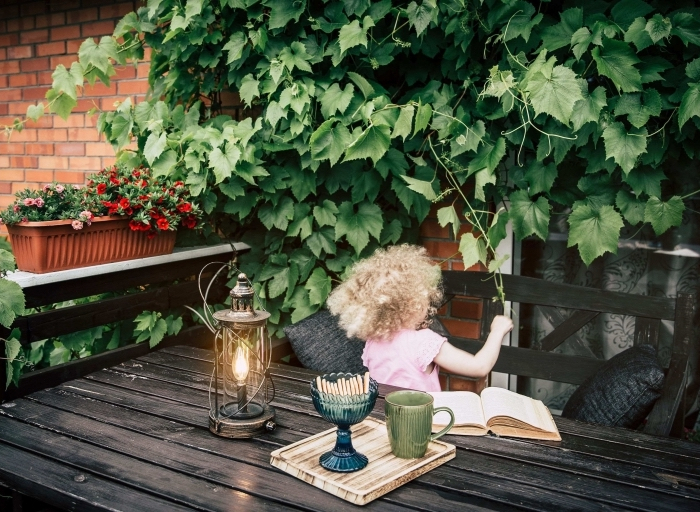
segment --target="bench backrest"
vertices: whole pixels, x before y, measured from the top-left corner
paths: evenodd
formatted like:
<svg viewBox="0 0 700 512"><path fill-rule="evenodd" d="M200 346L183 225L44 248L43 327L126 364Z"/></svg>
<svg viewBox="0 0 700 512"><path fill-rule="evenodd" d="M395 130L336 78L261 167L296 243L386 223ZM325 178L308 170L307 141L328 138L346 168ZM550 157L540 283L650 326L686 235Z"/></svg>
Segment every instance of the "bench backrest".
<svg viewBox="0 0 700 512"><path fill-rule="evenodd" d="M675 298L643 296L570 285L521 276L502 275L506 300L536 306L555 328L541 340L540 350L515 347L503 347L493 371L578 385L603 365L605 361L596 358L551 352L601 313L635 316L634 344L651 344L658 347L661 320L674 321L672 352L662 393L647 421L645 432L661 435L678 434L682 429L682 421L686 408L697 392L698 378L693 379L693 386L687 386L688 378L687 372L691 344L696 342L693 336L694 297L682 294ZM488 274L480 272L443 271L443 284L447 301L456 296L482 298L482 324L480 340L469 340L450 336L450 342L473 353L479 349L486 338L492 318L503 311L501 304L492 300L497 294L495 280ZM567 318L562 314L560 308L573 310Z"/></svg>

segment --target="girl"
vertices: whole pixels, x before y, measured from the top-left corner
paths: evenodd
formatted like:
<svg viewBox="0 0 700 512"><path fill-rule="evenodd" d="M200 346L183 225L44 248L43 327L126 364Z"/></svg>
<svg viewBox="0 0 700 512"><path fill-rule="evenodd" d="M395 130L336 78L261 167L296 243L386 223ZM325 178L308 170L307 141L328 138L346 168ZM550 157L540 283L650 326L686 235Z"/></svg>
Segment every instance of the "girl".
<svg viewBox="0 0 700 512"><path fill-rule="evenodd" d="M339 317L339 325L346 330L348 337L358 337L366 342L361 359L377 382L424 391L441 391L438 376L439 368L455 374L476 378L487 376L497 360L503 338L513 327L512 320L504 316L496 316L491 325L491 331L483 347L474 355L454 347L442 336L427 328L441 303L442 298L440 266L434 265L423 247L404 244L378 250L370 257L355 263L350 270L349 277L330 294L327 303L330 311Z"/></svg>

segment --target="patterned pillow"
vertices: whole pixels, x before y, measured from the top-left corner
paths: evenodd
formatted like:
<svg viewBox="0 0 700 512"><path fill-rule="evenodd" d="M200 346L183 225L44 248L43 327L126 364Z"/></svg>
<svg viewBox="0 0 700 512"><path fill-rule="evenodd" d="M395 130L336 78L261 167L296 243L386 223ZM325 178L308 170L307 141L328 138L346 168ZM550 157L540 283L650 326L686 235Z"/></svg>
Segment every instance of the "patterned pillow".
<svg viewBox="0 0 700 512"><path fill-rule="evenodd" d="M337 317L333 315L325 308L296 323L285 327L284 331L297 357L304 367L317 371L328 372L362 372L366 370L361 360L364 344L361 340L348 338L345 332L338 324Z"/></svg>
<svg viewBox="0 0 700 512"><path fill-rule="evenodd" d="M601 368L582 383L566 403L562 413L562 417L609 426L620 426L633 429L638 428L649 413L660 394L664 380L663 370L657 360L655 348L651 344L633 347L618 354L605 363Z"/></svg>

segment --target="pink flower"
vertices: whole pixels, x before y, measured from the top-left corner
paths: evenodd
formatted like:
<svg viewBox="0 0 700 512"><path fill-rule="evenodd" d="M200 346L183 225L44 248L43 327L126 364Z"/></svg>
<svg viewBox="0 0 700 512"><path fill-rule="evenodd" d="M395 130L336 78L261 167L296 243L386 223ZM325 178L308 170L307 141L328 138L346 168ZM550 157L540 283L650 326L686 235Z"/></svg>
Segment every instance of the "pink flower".
<svg viewBox="0 0 700 512"><path fill-rule="evenodd" d="M56 192L60 194L61 193L65 190L65 188L64 186L59 184L60 185L56 185L55 190Z"/></svg>
<svg viewBox="0 0 700 512"><path fill-rule="evenodd" d="M45 203L43 199L41 198L36 198L34 201L34 205L39 208L43 207Z"/></svg>
<svg viewBox="0 0 700 512"><path fill-rule="evenodd" d="M20 209L19 205L16 205L16 203L13 207L13 211L16 212L18 212Z"/></svg>
<svg viewBox="0 0 700 512"><path fill-rule="evenodd" d="M81 230L83 227L83 222L82 222L78 220L74 220L71 224L74 230Z"/></svg>
<svg viewBox="0 0 700 512"><path fill-rule="evenodd" d="M79 185L74 184L73 187L76 190L80 190L81 188L81 186Z"/></svg>
<svg viewBox="0 0 700 512"><path fill-rule="evenodd" d="M43 187L43 191L46 192L48 192L50 189L51 185L49 184L45 184Z"/></svg>
<svg viewBox="0 0 700 512"><path fill-rule="evenodd" d="M26 206L32 206L36 203L35 202L33 198L26 198L23 200L23 204Z"/></svg>

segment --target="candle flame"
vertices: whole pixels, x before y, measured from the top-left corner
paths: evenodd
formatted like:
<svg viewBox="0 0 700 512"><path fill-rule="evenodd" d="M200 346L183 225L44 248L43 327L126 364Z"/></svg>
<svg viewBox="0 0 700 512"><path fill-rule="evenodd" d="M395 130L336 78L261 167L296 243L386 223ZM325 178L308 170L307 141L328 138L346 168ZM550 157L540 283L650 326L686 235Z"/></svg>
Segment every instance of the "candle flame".
<svg viewBox="0 0 700 512"><path fill-rule="evenodd" d="M236 350L232 363L232 368L233 374L235 378L238 382L242 382L246 380L249 370L246 351L243 347L239 345Z"/></svg>

